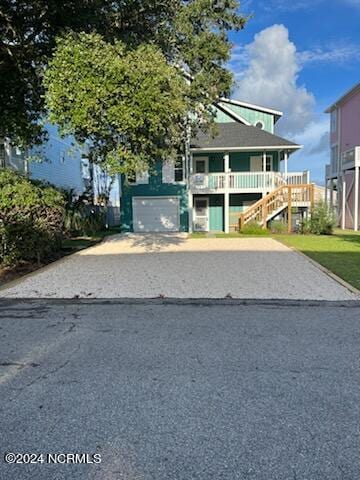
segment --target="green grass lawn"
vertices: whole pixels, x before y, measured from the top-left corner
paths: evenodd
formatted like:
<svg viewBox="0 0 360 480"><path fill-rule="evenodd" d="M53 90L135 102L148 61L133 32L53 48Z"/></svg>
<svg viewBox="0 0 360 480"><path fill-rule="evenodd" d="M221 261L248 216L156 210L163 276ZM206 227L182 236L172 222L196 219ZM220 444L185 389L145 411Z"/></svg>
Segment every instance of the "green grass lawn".
<svg viewBox="0 0 360 480"><path fill-rule="evenodd" d="M360 290L360 232L335 230L334 235L328 236L306 235L276 235L275 238L290 246L294 247L319 263L349 283L356 288Z"/></svg>
<svg viewBox="0 0 360 480"><path fill-rule="evenodd" d="M91 236L84 236L65 239L62 242L62 250L72 254L75 251L90 247L90 246L94 245L100 241L105 237L111 235L116 234L120 232L120 227L110 227L109 229L99 232Z"/></svg>

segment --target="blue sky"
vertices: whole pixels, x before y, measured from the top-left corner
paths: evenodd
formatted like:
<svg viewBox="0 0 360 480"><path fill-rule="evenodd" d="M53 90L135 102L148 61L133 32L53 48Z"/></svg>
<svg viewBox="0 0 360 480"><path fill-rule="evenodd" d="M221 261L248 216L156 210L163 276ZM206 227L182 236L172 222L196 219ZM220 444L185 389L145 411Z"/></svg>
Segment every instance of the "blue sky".
<svg viewBox="0 0 360 480"><path fill-rule="evenodd" d="M244 0L241 4L241 9L245 14L254 14L243 31L230 35L234 45L232 58L229 65L235 75L236 83L232 97L282 110L285 114L278 127L278 133L304 145L303 151L292 156L290 166L292 170L310 169L314 180L322 182L324 175L324 166L328 161L328 140L329 118L322 112L341 95L360 80L360 0Z"/></svg>

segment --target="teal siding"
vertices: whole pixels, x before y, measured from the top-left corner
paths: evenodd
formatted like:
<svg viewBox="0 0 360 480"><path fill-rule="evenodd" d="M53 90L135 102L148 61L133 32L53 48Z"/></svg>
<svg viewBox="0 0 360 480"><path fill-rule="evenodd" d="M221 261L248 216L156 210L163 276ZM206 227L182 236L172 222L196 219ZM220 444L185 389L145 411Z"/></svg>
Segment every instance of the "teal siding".
<svg viewBox="0 0 360 480"><path fill-rule="evenodd" d="M223 222L224 214L224 195L209 195L209 231L224 231L224 220Z"/></svg>
<svg viewBox="0 0 360 480"><path fill-rule="evenodd" d="M187 189L185 184L162 184L162 162L157 162L154 168L154 171L149 174L149 184L133 185L126 185L124 182L124 177L122 177L121 215L121 227L122 231L133 231L132 198L135 196L180 196L180 231L188 231L188 202Z"/></svg>
<svg viewBox="0 0 360 480"><path fill-rule="evenodd" d="M207 154L194 154L194 158L208 157L209 161L209 173L220 173L224 171L224 159L223 161L224 154L222 153L211 153Z"/></svg>
<svg viewBox="0 0 360 480"><path fill-rule="evenodd" d="M257 201L262 198L262 197L261 193L257 194L258 193L251 193L247 194L230 194L229 202L230 210L231 211L242 211L244 208L244 202L251 202L255 203Z"/></svg>
<svg viewBox="0 0 360 480"><path fill-rule="evenodd" d="M214 107L215 117L215 122L218 123L232 123L236 121L230 116L216 107Z"/></svg>
<svg viewBox="0 0 360 480"><path fill-rule="evenodd" d="M231 171L236 172L243 172L250 171L250 157L255 156L260 156L264 153L262 151L258 152L240 152L230 153L230 167ZM279 171L279 158L278 152L270 152L266 155L273 155L273 171Z"/></svg>
<svg viewBox="0 0 360 480"><path fill-rule="evenodd" d="M255 156L260 156L264 153L261 151L255 151L253 152L238 152L230 153L230 167L231 171L236 172L246 172L250 171L250 157ZM202 153L200 154L194 154L194 158L200 158L204 156L209 158L209 173L219 173L224 171L224 153ZM279 171L279 156L277 151L273 152L270 152L267 154L273 156L273 171Z"/></svg>
<svg viewBox="0 0 360 480"><path fill-rule="evenodd" d="M232 111L246 120L252 125L256 125L257 121L262 121L264 124L264 130L274 134L274 115L267 113L240 106L227 103L224 103L224 106L228 109Z"/></svg>

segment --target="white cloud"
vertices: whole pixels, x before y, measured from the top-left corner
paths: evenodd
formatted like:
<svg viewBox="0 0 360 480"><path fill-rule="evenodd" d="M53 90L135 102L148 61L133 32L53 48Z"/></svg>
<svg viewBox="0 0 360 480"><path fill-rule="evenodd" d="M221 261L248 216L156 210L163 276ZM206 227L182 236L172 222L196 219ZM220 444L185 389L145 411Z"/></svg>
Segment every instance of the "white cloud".
<svg viewBox="0 0 360 480"><path fill-rule="evenodd" d="M249 64L243 70L243 65L235 60L231 61L231 67L235 72L238 82L234 94L234 98L267 106L283 111L285 119L279 122L279 132L285 135L293 135L301 133L312 120L315 102L314 96L303 86L298 84L298 74L301 68L295 46L289 39L288 29L283 25L274 25L257 34L253 42L245 47L245 58Z"/></svg>
<svg viewBox="0 0 360 480"><path fill-rule="evenodd" d="M331 47L326 49L321 47L317 47L312 50L306 50L298 53L298 60L300 65L304 66L310 63L337 63L337 64L346 62L350 60L356 60L360 59L360 47L357 45L340 45Z"/></svg>

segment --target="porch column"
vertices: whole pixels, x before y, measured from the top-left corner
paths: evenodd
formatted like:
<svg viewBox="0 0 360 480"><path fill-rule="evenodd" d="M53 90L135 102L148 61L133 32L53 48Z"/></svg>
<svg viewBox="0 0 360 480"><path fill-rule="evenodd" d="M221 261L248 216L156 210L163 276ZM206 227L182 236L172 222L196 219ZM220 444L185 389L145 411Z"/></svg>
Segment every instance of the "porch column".
<svg viewBox="0 0 360 480"><path fill-rule="evenodd" d="M286 150L284 153L284 171L286 177L288 173L288 153Z"/></svg>
<svg viewBox="0 0 360 480"><path fill-rule="evenodd" d="M354 204L354 230L358 232L359 224L359 190L360 186L359 183L359 179L360 167L355 167L355 182L354 189L355 187Z"/></svg>
<svg viewBox="0 0 360 480"><path fill-rule="evenodd" d="M194 154L190 153L189 158L188 173L189 171L188 180L188 215L189 233L192 233L193 229L193 195L191 187L191 177L193 173L193 155Z"/></svg>
<svg viewBox="0 0 360 480"><path fill-rule="evenodd" d="M224 229L225 233L229 233L229 190L228 192L229 186L229 175L228 175L230 171L230 158L229 153L225 153L224 156L224 171L226 174L225 184L224 203Z"/></svg>
<svg viewBox="0 0 360 480"><path fill-rule="evenodd" d="M230 158L229 153L225 153L224 156L224 171L225 173L229 173L230 169Z"/></svg>
<svg viewBox="0 0 360 480"><path fill-rule="evenodd" d="M263 172L266 172L266 151L263 151L263 163L262 161L263 165Z"/></svg>
<svg viewBox="0 0 360 480"><path fill-rule="evenodd" d="M344 231L345 229L345 225L346 225L345 221L346 209L346 182L344 173L343 172L342 183L342 212L341 227Z"/></svg>
<svg viewBox="0 0 360 480"><path fill-rule="evenodd" d="M224 198L224 229L225 233L229 233L229 192L227 191L225 191Z"/></svg>

